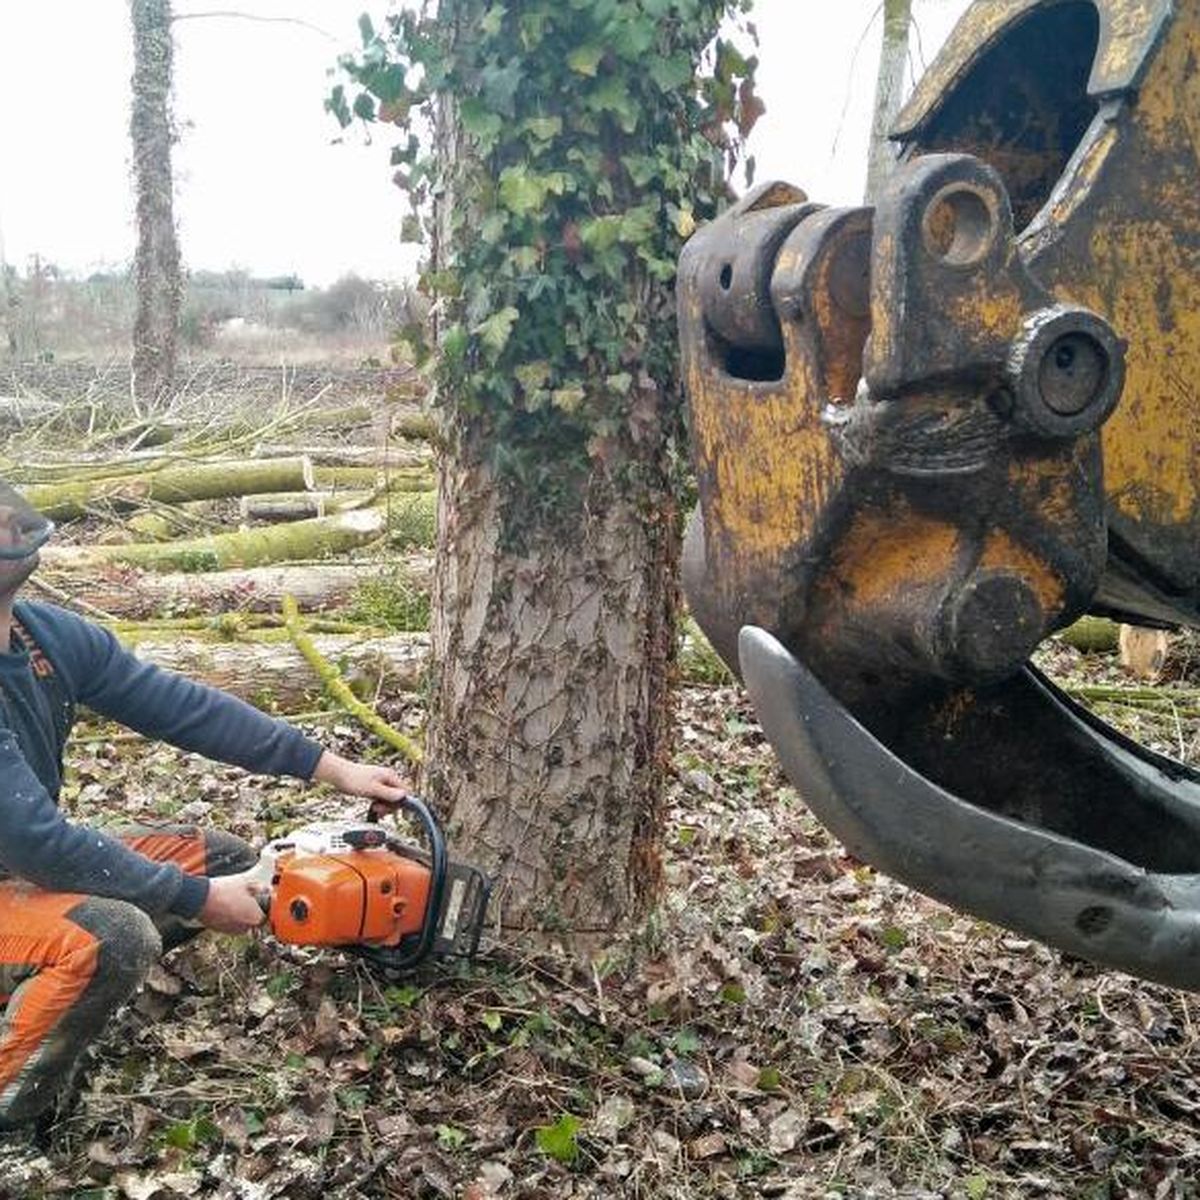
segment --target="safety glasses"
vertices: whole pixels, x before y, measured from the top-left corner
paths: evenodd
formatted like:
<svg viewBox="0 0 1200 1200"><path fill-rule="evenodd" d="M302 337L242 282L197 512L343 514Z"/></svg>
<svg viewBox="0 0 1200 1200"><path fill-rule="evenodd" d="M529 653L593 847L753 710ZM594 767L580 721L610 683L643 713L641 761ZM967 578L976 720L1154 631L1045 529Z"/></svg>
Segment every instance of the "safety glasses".
<svg viewBox="0 0 1200 1200"><path fill-rule="evenodd" d="M38 512L10 486L0 480L0 561L12 561L28 558L49 540L54 531L54 523Z"/></svg>

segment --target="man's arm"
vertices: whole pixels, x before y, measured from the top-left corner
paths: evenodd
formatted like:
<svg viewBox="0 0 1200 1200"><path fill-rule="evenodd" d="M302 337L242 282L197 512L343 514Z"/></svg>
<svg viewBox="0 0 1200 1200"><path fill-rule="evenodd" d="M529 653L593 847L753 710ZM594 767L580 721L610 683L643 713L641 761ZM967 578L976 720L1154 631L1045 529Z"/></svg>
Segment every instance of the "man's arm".
<svg viewBox="0 0 1200 1200"><path fill-rule="evenodd" d="M128 901L151 914L172 913L185 918L199 917L208 900L209 880L188 876L176 865L152 862L104 833L68 821L29 767L11 730L0 727L0 863L8 872L48 890L82 893Z"/></svg>
<svg viewBox="0 0 1200 1200"><path fill-rule="evenodd" d="M143 733L188 750L264 774L287 775L327 783L347 793L395 803L409 790L406 781L392 768L354 762L324 749L285 721L273 719L233 696L144 662L124 649L109 631L62 610L37 605L42 618L38 632L54 642L55 662L68 674L74 699Z"/></svg>

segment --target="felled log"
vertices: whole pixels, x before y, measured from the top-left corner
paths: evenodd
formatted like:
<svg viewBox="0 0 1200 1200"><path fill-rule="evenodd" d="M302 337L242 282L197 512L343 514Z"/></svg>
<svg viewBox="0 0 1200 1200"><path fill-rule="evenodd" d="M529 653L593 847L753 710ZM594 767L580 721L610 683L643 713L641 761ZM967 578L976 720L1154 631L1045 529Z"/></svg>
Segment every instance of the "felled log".
<svg viewBox="0 0 1200 1200"><path fill-rule="evenodd" d="M319 491L374 491L386 488L390 491L425 491L434 488L434 474L429 466L386 469L367 466L315 466L314 471L314 482Z"/></svg>
<svg viewBox="0 0 1200 1200"><path fill-rule="evenodd" d="M315 491L303 493L272 493L242 497L239 506L242 521L256 521L272 523L294 521L324 517L327 513L327 503L331 500L332 493ZM346 495L365 495L362 493L346 493Z"/></svg>
<svg viewBox="0 0 1200 1200"><path fill-rule="evenodd" d="M152 571L199 572L265 566L273 563L312 560L336 556L378 540L387 530L387 517L377 508L353 510L329 517L163 543L104 546L48 548L43 557L47 567L78 571L89 564L110 563L139 567Z"/></svg>
<svg viewBox="0 0 1200 1200"><path fill-rule="evenodd" d="M1123 624L1119 628L1118 646L1121 665L1128 675L1145 680L1152 680L1158 677L1166 663L1169 650L1169 634L1166 630L1145 628Z"/></svg>
<svg viewBox="0 0 1200 1200"><path fill-rule="evenodd" d="M40 580L52 585L63 598L124 620L142 620L165 614L187 617L234 611L258 613L279 612L284 595L292 594L303 612L330 612L346 606L364 585L405 588L420 596L429 592L433 567L432 555L423 553L385 562L296 566L287 565L206 573L156 573L112 565L97 568L94 564L83 570L64 570L62 563L46 565L33 579L34 589Z"/></svg>
<svg viewBox="0 0 1200 1200"><path fill-rule="evenodd" d="M172 504L257 493L308 491L313 488L313 470L311 460L304 456L266 460L236 460L169 467L162 470L112 478L30 485L22 489L26 499L37 509L56 520L69 520L81 517L88 508L101 504L118 509L129 509L145 501Z"/></svg>
<svg viewBox="0 0 1200 1200"><path fill-rule="evenodd" d="M1118 641L1118 627L1116 622L1104 617L1085 616L1057 634L1060 640L1084 653L1108 653L1116 650Z"/></svg>
<svg viewBox="0 0 1200 1200"><path fill-rule="evenodd" d="M309 457L316 466L359 467L371 467L377 470L400 470L422 466L429 467L431 455L427 447L388 446L384 448L370 447L350 447L312 446L297 449L279 445L258 445L253 450L257 457L269 458L298 453Z"/></svg>
<svg viewBox="0 0 1200 1200"><path fill-rule="evenodd" d="M133 649L139 658L223 689L255 705L280 712L299 711L322 692L322 684L299 650L288 640L265 643L253 640L216 643L177 638L161 642L141 641ZM311 641L324 659L337 664L344 679L361 695L370 697L380 691L415 690L420 686L428 652L428 637L424 634L400 634L372 640L333 635L313 635Z"/></svg>

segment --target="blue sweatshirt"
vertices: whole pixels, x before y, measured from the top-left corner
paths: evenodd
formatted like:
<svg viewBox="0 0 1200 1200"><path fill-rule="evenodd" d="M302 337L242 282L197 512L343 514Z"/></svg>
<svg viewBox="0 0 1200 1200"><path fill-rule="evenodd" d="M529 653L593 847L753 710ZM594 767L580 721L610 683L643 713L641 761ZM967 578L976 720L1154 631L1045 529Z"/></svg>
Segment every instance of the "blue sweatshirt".
<svg viewBox="0 0 1200 1200"><path fill-rule="evenodd" d="M136 659L106 630L53 606L37 603L15 605L16 630L7 653L0 653L0 868L48 890L75 892L126 900L151 913L195 917L207 899L208 879L186 876L177 865L154 863L98 830L69 823L56 805L62 781L62 755L78 703L152 737L255 772L311 778L323 750L293 727L269 717L234 697ZM20 625L32 636L33 654L19 633Z"/></svg>

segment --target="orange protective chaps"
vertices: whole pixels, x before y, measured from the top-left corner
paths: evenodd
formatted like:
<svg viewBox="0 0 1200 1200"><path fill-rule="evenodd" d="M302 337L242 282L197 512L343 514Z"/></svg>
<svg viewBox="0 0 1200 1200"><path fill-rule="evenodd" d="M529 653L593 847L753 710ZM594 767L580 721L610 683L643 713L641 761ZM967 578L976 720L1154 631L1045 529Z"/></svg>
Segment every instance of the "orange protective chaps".
<svg viewBox="0 0 1200 1200"><path fill-rule="evenodd" d="M0 1019L0 1130L31 1121L45 1111L69 1082L80 1053L98 1036L110 1016L136 990L161 952L189 938L198 928L169 915L155 920L131 903L85 895L44 891L20 880L0 881L0 1003L6 1004ZM185 826L130 826L114 831L127 845L156 862L173 861L189 874L214 876L238 873L254 865L256 854L246 843L232 835Z"/></svg>

